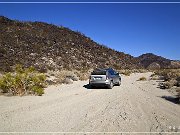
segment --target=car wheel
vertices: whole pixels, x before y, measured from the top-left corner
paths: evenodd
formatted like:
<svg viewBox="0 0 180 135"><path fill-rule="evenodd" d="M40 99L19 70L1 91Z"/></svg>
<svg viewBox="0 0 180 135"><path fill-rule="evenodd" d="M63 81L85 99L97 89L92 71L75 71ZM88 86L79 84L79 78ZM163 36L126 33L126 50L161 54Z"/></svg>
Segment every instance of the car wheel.
<svg viewBox="0 0 180 135"><path fill-rule="evenodd" d="M109 89L112 89L113 87L113 82L111 80L110 83L108 86Z"/></svg>
<svg viewBox="0 0 180 135"><path fill-rule="evenodd" d="M95 87L93 85L89 84L88 87L89 89L93 89Z"/></svg>
<svg viewBox="0 0 180 135"><path fill-rule="evenodd" d="M117 86L120 86L121 84L121 80L119 80L117 84Z"/></svg>

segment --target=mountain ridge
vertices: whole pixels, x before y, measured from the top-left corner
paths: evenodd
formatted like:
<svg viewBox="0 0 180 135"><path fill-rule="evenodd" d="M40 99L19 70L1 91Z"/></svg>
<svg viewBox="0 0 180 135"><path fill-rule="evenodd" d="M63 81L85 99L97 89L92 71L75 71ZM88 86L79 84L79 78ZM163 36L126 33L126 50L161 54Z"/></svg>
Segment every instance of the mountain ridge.
<svg viewBox="0 0 180 135"><path fill-rule="evenodd" d="M83 70L91 68L102 67L111 67L117 69L127 69L142 68L146 67L142 61L142 57L137 57L137 58L123 52L120 52L98 43L94 41L90 38L79 32L70 30L70 29L62 26L58 26L42 22L38 22L22 21L12 20L4 16L0 16L0 25L1 29L0 36L0 71L10 71L15 64L21 64L25 66L25 67L32 66L41 71L45 72L48 70L58 70L65 69L70 70L74 69L79 70Z"/></svg>

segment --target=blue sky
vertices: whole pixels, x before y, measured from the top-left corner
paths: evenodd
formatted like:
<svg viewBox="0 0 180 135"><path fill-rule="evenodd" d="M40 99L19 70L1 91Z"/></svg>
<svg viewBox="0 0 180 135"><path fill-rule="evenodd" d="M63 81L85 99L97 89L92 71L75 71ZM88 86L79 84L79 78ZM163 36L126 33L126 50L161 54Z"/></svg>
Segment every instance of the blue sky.
<svg viewBox="0 0 180 135"><path fill-rule="evenodd" d="M25 21L41 21L64 26L76 31L77 30L83 33L97 42L105 45L116 50L124 52L130 54L134 56L138 56L144 53L150 52L167 58L172 59L180 60L180 7L180 3L174 4L164 4L160 3L156 4L137 4L128 3L124 4L0 4L0 15L2 15L13 19Z"/></svg>

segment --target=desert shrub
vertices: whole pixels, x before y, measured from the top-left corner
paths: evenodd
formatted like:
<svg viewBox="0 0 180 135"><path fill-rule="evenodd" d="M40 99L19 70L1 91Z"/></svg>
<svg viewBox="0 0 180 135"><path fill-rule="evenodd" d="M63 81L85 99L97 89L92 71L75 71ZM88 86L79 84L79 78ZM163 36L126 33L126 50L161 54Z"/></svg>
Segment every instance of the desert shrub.
<svg viewBox="0 0 180 135"><path fill-rule="evenodd" d="M145 69L122 69L117 71L121 74L127 75L125 76L130 76L130 74L135 73L142 73L151 72L149 70Z"/></svg>
<svg viewBox="0 0 180 135"><path fill-rule="evenodd" d="M180 69L163 69L161 70L157 70L153 73L157 75L163 76L165 81L168 81L172 79L178 79L176 78L180 77Z"/></svg>
<svg viewBox="0 0 180 135"><path fill-rule="evenodd" d="M128 76L130 76L131 72L132 71L125 69L127 70L119 70L118 72L121 74Z"/></svg>
<svg viewBox="0 0 180 135"><path fill-rule="evenodd" d="M180 83L180 79L179 81L180 75L180 69L164 69L160 70L157 70L153 73L156 75L158 75L162 77L162 78L165 82L160 84L160 88L163 89L169 89L174 86L175 86L179 87Z"/></svg>
<svg viewBox="0 0 180 135"><path fill-rule="evenodd" d="M146 81L147 80L146 77L142 77L137 80L139 81Z"/></svg>
<svg viewBox="0 0 180 135"><path fill-rule="evenodd" d="M72 84L73 82L73 80L69 78L65 78L62 82L62 83L67 84Z"/></svg>
<svg viewBox="0 0 180 135"><path fill-rule="evenodd" d="M176 95L178 99L178 103L180 104L180 88L179 88L176 90L177 94L178 95Z"/></svg>
<svg viewBox="0 0 180 135"><path fill-rule="evenodd" d="M73 72L75 71L62 70L60 71L56 71L54 74L54 76L57 78L54 80L56 84L61 84L63 83L70 84L66 82L70 82L70 80L74 81L78 81L79 79L79 77Z"/></svg>
<svg viewBox="0 0 180 135"><path fill-rule="evenodd" d="M178 89L176 90L177 94L177 96L180 100L180 89Z"/></svg>
<svg viewBox="0 0 180 135"><path fill-rule="evenodd" d="M48 70L47 73L48 76L55 76L55 75L57 72L58 71Z"/></svg>
<svg viewBox="0 0 180 135"><path fill-rule="evenodd" d="M77 70L73 72L79 77L79 80L83 81L84 80L88 80L90 75L93 70L94 69L88 69L90 70L77 71Z"/></svg>
<svg viewBox="0 0 180 135"><path fill-rule="evenodd" d="M73 81L83 80L87 80L88 79L91 72L91 70L72 70L72 68L70 72L70 70L52 71L48 71L47 74L48 77L47 82L50 84L60 84L64 83L65 84L69 84L73 83Z"/></svg>
<svg viewBox="0 0 180 135"><path fill-rule="evenodd" d="M169 82L164 82L166 83L160 83L160 85L159 83L160 89L168 89L172 87Z"/></svg>
<svg viewBox="0 0 180 135"><path fill-rule="evenodd" d="M82 74L84 73L81 74L79 79L82 81L84 80L88 80L89 78L89 74Z"/></svg>
<svg viewBox="0 0 180 135"><path fill-rule="evenodd" d="M176 86L179 87L180 87L180 77L179 77L177 78L176 79L177 83Z"/></svg>
<svg viewBox="0 0 180 135"><path fill-rule="evenodd" d="M72 75L67 75L66 78L68 78L74 81L78 81L80 79L74 74Z"/></svg>
<svg viewBox="0 0 180 135"><path fill-rule="evenodd" d="M172 79L173 80L167 81L165 82L160 84L160 88L163 89L169 89L176 85L177 83L177 81Z"/></svg>
<svg viewBox="0 0 180 135"><path fill-rule="evenodd" d="M164 78L160 76L155 74L152 74L150 77L151 80L162 80Z"/></svg>
<svg viewBox="0 0 180 135"><path fill-rule="evenodd" d="M146 69L145 69L133 69L132 68L131 73L145 73L150 71Z"/></svg>
<svg viewBox="0 0 180 135"><path fill-rule="evenodd" d="M14 72L11 73L7 73L0 78L0 88L2 89L3 93L10 93L14 95L34 94L40 96L44 93L44 89L43 88L47 85L45 84L46 76L43 74L38 73L40 72L34 71L36 70L32 67L27 68L23 68L21 65L17 65Z"/></svg>

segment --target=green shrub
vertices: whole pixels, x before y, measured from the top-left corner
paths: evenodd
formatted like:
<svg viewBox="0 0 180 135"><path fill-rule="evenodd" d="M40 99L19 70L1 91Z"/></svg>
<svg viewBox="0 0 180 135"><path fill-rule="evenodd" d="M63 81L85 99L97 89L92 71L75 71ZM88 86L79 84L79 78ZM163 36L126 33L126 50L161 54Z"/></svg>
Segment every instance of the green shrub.
<svg viewBox="0 0 180 135"><path fill-rule="evenodd" d="M146 81L147 80L146 77L142 77L137 80L139 81Z"/></svg>
<svg viewBox="0 0 180 135"><path fill-rule="evenodd" d="M45 84L46 76L43 74L41 74L34 70L36 69L32 68L34 67L24 68L20 65L17 65L14 72L10 73L7 73L0 78L0 89L2 89L3 93L10 93L14 95L19 95L30 94L41 95L44 93L44 89L43 88L47 85Z"/></svg>
<svg viewBox="0 0 180 135"><path fill-rule="evenodd" d="M38 86L34 86L31 88L33 92L39 96L43 96L41 95L44 94L44 89L42 87Z"/></svg>

